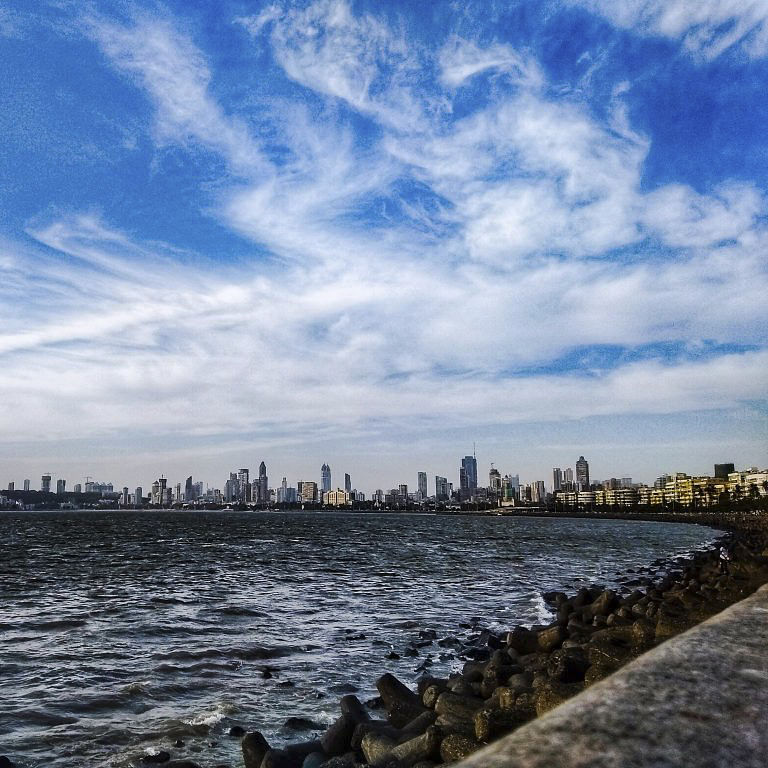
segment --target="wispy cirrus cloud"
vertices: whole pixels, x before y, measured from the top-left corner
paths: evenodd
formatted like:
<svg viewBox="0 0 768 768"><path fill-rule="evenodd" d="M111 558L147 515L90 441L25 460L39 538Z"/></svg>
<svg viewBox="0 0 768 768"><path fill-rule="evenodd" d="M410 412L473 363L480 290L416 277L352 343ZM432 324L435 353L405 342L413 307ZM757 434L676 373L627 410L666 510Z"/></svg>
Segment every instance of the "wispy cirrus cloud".
<svg viewBox="0 0 768 768"><path fill-rule="evenodd" d="M705 60L713 60L728 50L737 49L753 59L768 56L768 5L762 0L699 0L693 3L682 0L632 0L617 3L610 0L574 0L588 9L604 16L619 27L636 30L641 34L659 36L679 40L689 52Z"/></svg>
<svg viewBox="0 0 768 768"><path fill-rule="evenodd" d="M0 385L9 405L0 416L0 428L13 435L21 412L34 439L133 433L206 436L227 446L247 432L267 444L327 442L329 435L452 427L727 409L765 395L768 268L765 194L756 182L727 180L708 190L683 183L644 185L644 167L652 138L635 128L623 101L629 85L618 82L603 113L552 86L535 56L519 47L449 33L427 49L411 39L405 27L373 13L359 14L343 0L322 0L302 7L274 5L236 23L247 31L254 51L269 50L271 75L301 94L260 99L258 120L222 101L210 59L172 14L136 14L129 22L93 15L80 24L113 70L138 87L151 109L149 132L156 146L212 155L216 189L189 202L252 244L259 256L229 260L217 252L196 254L120 229L120 222L91 212L48 215L27 226L28 248L10 243L0 253L0 271L16 297L34 296L37 274L46 274L46 297L26 301L23 311L0 305ZM609 362L573 367L578 350L617 349Z"/></svg>

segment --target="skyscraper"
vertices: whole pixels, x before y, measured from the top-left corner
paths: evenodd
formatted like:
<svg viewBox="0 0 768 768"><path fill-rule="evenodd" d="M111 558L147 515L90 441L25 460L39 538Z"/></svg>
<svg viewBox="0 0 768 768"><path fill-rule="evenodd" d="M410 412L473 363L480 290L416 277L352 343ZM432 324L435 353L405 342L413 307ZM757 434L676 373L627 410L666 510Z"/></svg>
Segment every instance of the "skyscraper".
<svg viewBox="0 0 768 768"><path fill-rule="evenodd" d="M62 495L65 493L66 483L66 479L57 479L57 489L56 491L57 495Z"/></svg>
<svg viewBox="0 0 768 768"><path fill-rule="evenodd" d="M257 502L262 503L269 503L269 491L267 469L264 461L262 461L259 466L259 474L257 498Z"/></svg>
<svg viewBox="0 0 768 768"><path fill-rule="evenodd" d="M41 492L50 492L51 484L51 475L42 475L41 480Z"/></svg>
<svg viewBox="0 0 768 768"><path fill-rule="evenodd" d="M321 485L323 493L330 492L332 488L331 481L331 470L330 466L326 463L324 463L321 468Z"/></svg>
<svg viewBox="0 0 768 768"><path fill-rule="evenodd" d="M8 484L8 490L9 492L13 492L15 489L15 483L12 481L11 480Z"/></svg>
<svg viewBox="0 0 768 768"><path fill-rule="evenodd" d="M563 482L563 474L561 469L556 466L553 470L553 492L561 490Z"/></svg>
<svg viewBox="0 0 768 768"><path fill-rule="evenodd" d="M345 484L344 488L347 493L350 493L352 489L350 473L345 473Z"/></svg>
<svg viewBox="0 0 768 768"><path fill-rule="evenodd" d="M25 479L23 485L23 490L25 491L29 491L30 489L30 481L29 479Z"/></svg>
<svg viewBox="0 0 768 768"><path fill-rule="evenodd" d="M472 495L477 488L477 481L478 477L477 472L477 462L475 456L465 456L462 460L461 468L464 470L466 488Z"/></svg>
<svg viewBox="0 0 768 768"><path fill-rule="evenodd" d="M143 506L143 491L142 487L136 487L134 495L134 504L138 507Z"/></svg>
<svg viewBox="0 0 768 768"><path fill-rule="evenodd" d="M437 476L435 478L435 492L437 501L445 501L449 500L449 491L448 482L445 477Z"/></svg>
<svg viewBox="0 0 768 768"><path fill-rule="evenodd" d="M502 479L499 470L492 466L489 472L489 490L498 497L501 495L502 483Z"/></svg>
<svg viewBox="0 0 768 768"><path fill-rule="evenodd" d="M185 501L190 501L194 500L195 496L193 481L192 476L190 476L186 479L185 486L184 497Z"/></svg>
<svg viewBox="0 0 768 768"><path fill-rule="evenodd" d="M735 472L735 465L732 463L725 463L721 464L714 464L714 477L718 478L727 479L729 474Z"/></svg>
<svg viewBox="0 0 768 768"><path fill-rule="evenodd" d="M417 486L419 495L422 500L426 499L428 494L427 485L427 476L426 472L418 472L418 479Z"/></svg>
<svg viewBox="0 0 768 768"><path fill-rule="evenodd" d="M237 477L239 485L239 499L244 502L249 502L251 499L251 485L249 479L249 468L240 468L237 473Z"/></svg>
<svg viewBox="0 0 768 768"><path fill-rule="evenodd" d="M590 486L589 473L589 464L582 454L576 463L576 480L579 490L588 490Z"/></svg>

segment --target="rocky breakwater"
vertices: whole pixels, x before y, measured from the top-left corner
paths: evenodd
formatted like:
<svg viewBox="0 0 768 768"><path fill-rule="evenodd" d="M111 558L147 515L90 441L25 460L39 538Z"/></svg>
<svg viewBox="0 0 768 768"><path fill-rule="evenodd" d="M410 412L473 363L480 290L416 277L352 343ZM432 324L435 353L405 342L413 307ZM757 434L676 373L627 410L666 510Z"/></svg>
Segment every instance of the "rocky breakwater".
<svg viewBox="0 0 768 768"><path fill-rule="evenodd" d="M460 671L445 678L422 676L414 691L388 673L377 679L379 697L365 706L352 694L341 699L339 718L317 739L273 750L260 733L248 733L242 741L245 768L358 768L362 765L404 768L425 768L462 759L489 742L542 715L647 650L738 601L768 581L768 529L763 517L731 519L729 535L712 550L677 560L665 567L657 563L661 577L640 579L643 587L618 591L586 587L571 595L555 591L544 596L553 608L554 621L546 626L516 627L503 636L485 630L474 638L472 657ZM370 710L380 709L387 717L372 718ZM726 546L730 560L720 558L720 546Z"/></svg>

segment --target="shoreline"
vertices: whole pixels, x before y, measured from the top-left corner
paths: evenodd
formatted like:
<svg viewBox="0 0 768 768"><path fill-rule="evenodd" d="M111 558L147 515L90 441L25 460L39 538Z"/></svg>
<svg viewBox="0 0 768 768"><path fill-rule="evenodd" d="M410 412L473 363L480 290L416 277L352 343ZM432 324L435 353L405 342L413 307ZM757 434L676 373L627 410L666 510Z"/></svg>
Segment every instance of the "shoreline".
<svg viewBox="0 0 768 768"><path fill-rule="evenodd" d="M768 580L768 517L742 512L728 515L699 514L651 515L649 521L700 524L720 531L718 537L687 556L671 556L619 572L615 591L592 585L572 594L553 592L541 594L554 616L548 624L509 627L510 632L496 632L480 627L461 646L458 656L465 663L461 672L438 678L428 674L405 680L415 686L415 692L387 672L376 681L379 696L364 703L349 694L339 701L340 717L323 732L314 729L309 740L272 749L262 734L234 727L228 735L240 739L245 768L359 768L364 765L428 768L463 758L557 706L651 648L742 599ZM199 768L198 759L207 767L204 752L181 758L187 751L180 742L172 755L167 750L135 760L131 765L163 764L172 768ZM520 516L639 520L638 515L564 514L554 512ZM717 550L725 540L733 554L729 574L718 574ZM13 764L0 757L0 768L13 768ZM434 631L426 640L442 645Z"/></svg>
<svg viewBox="0 0 768 768"><path fill-rule="evenodd" d="M376 681L379 697L364 704L352 695L344 696L339 703L340 717L318 738L273 749L259 731L246 733L241 743L245 768L359 768L364 765L398 768L428 768L460 760L565 702L652 648L712 616L749 595L768 580L768 521L763 514L731 513L647 515L650 521L700 524L723 531L710 547L685 558L656 562L648 567L651 572L666 571L662 577L645 579L649 584L615 591L586 586L571 596L559 591L542 595L555 614L548 625L516 626L503 636L485 629L475 638L462 672L440 679L426 674L417 679L415 691L387 672ZM638 520L638 515L568 514L554 513L534 516ZM719 555L720 546L726 546L730 557L725 573Z"/></svg>

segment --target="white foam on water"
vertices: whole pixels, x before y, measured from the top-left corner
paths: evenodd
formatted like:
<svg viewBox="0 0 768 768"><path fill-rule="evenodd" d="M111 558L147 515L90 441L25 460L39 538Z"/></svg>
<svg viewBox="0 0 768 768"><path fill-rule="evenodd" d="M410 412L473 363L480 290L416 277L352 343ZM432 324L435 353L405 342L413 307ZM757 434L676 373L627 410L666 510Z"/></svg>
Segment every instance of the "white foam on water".
<svg viewBox="0 0 768 768"><path fill-rule="evenodd" d="M212 726L219 722L229 715L237 711L237 706L230 702L221 702L216 705L212 711L204 712L189 719L183 720L184 723L193 726L198 726L203 725L208 726Z"/></svg>
<svg viewBox="0 0 768 768"><path fill-rule="evenodd" d="M536 615L536 624L549 624L553 619L553 613L541 594L537 594L531 601Z"/></svg>

